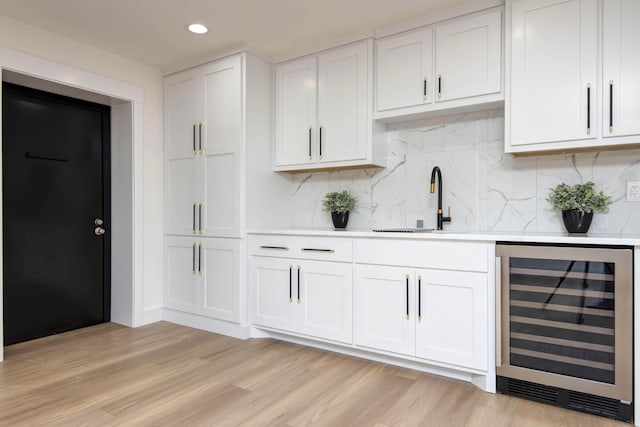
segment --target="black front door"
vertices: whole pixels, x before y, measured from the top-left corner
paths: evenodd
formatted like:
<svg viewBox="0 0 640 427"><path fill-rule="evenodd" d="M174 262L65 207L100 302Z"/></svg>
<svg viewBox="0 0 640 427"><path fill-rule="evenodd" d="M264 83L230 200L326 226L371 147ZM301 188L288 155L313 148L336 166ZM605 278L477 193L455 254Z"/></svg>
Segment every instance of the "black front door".
<svg viewBox="0 0 640 427"><path fill-rule="evenodd" d="M15 343L108 321L110 314L110 242L109 237L110 213L109 163L110 107L2 83L2 178L4 346Z"/></svg>

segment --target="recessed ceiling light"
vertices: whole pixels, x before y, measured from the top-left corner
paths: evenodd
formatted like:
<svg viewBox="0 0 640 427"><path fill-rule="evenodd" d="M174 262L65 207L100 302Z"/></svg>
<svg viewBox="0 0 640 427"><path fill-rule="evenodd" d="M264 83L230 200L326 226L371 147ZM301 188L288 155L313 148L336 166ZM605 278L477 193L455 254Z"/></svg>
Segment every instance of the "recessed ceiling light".
<svg viewBox="0 0 640 427"><path fill-rule="evenodd" d="M186 28L191 32L197 34L203 34L207 32L208 28L205 26L201 24L191 24Z"/></svg>

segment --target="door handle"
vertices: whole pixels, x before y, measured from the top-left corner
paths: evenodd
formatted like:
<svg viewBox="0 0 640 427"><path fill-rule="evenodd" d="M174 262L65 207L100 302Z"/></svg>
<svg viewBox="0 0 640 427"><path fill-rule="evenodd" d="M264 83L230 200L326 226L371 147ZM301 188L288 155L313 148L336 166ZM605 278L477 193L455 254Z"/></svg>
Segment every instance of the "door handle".
<svg viewBox="0 0 640 427"><path fill-rule="evenodd" d="M407 320L410 319L409 300L409 282L410 276L407 274L405 278L406 280L406 318Z"/></svg>
<svg viewBox="0 0 640 427"><path fill-rule="evenodd" d="M101 227L96 227L94 230L95 235L100 236L105 234L105 229Z"/></svg>
<svg viewBox="0 0 640 427"><path fill-rule="evenodd" d="M301 267L299 264L297 267L297 301L299 305L302 301L301 302L300 291L300 273Z"/></svg>

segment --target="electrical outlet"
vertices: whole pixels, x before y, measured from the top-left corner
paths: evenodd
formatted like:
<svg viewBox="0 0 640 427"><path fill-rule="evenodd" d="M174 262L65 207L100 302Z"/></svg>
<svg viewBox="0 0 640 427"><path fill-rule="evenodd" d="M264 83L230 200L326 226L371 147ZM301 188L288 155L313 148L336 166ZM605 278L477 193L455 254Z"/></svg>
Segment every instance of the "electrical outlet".
<svg viewBox="0 0 640 427"><path fill-rule="evenodd" d="M627 187L626 200L630 202L640 202L640 181L628 181L627 183Z"/></svg>

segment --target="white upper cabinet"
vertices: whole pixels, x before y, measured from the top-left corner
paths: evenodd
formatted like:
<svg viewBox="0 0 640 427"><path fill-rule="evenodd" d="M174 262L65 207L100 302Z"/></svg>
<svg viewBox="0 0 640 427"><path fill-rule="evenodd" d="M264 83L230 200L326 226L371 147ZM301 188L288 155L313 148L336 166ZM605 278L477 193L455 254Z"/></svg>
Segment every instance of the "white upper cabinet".
<svg viewBox="0 0 640 427"><path fill-rule="evenodd" d="M511 86L510 101L511 145L540 144L556 141L590 138L596 137L595 120L597 77L597 37L596 33L597 19L597 0L527 0L513 3L511 35Z"/></svg>
<svg viewBox="0 0 640 427"><path fill-rule="evenodd" d="M440 102L501 92L501 32L502 25L501 10L496 10L492 12L472 17L436 27L436 70L435 74L436 94L435 102Z"/></svg>
<svg viewBox="0 0 640 427"><path fill-rule="evenodd" d="M433 29L426 29L377 41L377 109L381 111L426 104L433 102Z"/></svg>
<svg viewBox="0 0 640 427"><path fill-rule="evenodd" d="M640 26L638 22L640 15L640 1L634 0L606 0L603 5L603 53L604 57L603 68L603 82L604 110L602 128L604 137L610 137L636 135L640 134L640 57L638 44L640 43Z"/></svg>
<svg viewBox="0 0 640 427"><path fill-rule="evenodd" d="M370 44L360 44L331 52L318 56L318 162L325 163L367 160L367 146L370 131L367 123L370 119L369 102L371 95L369 76L369 70Z"/></svg>
<svg viewBox="0 0 640 427"><path fill-rule="evenodd" d="M640 102L637 95L640 85L640 58L636 51L640 40L640 30L635 22L640 14L640 4L635 0L515 0L507 2L508 21L507 46L507 92L505 114L505 152L559 151L638 143L636 135L640 134Z"/></svg>
<svg viewBox="0 0 640 427"><path fill-rule="evenodd" d="M316 70L317 58L311 57L281 65L276 68L276 142L276 166L297 164L302 165L307 164L313 160L316 135L315 131L316 121Z"/></svg>
<svg viewBox="0 0 640 427"><path fill-rule="evenodd" d="M494 9L486 12L461 18L416 31L395 35L376 41L377 60L376 65L376 119L388 119L406 116L427 115L454 109L477 109L487 105L500 105L503 100L502 83L502 9Z"/></svg>
<svg viewBox="0 0 640 427"><path fill-rule="evenodd" d="M378 129L372 121L372 42L368 41L332 50L326 53L281 64L276 67L275 96L275 158L274 171L292 171L338 167L370 166L374 165L383 166L383 128Z"/></svg>
<svg viewBox="0 0 640 427"><path fill-rule="evenodd" d="M240 223L240 189L243 149L243 111L242 56L235 56L168 77L165 81L166 184L166 233L184 235L193 234L228 237L239 235Z"/></svg>

